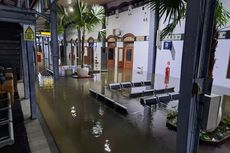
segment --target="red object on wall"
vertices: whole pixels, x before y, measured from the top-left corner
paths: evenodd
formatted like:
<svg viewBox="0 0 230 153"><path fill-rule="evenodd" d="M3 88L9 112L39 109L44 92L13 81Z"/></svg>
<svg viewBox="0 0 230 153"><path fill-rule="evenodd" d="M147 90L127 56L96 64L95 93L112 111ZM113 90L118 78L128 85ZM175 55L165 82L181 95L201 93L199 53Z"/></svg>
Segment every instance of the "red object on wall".
<svg viewBox="0 0 230 153"><path fill-rule="evenodd" d="M164 82L167 86L169 84L170 70L170 66L169 68L170 62L168 60L167 65L165 71L165 78Z"/></svg>
<svg viewBox="0 0 230 153"><path fill-rule="evenodd" d="M37 59L39 63L42 62L42 57L39 53L37 56Z"/></svg>

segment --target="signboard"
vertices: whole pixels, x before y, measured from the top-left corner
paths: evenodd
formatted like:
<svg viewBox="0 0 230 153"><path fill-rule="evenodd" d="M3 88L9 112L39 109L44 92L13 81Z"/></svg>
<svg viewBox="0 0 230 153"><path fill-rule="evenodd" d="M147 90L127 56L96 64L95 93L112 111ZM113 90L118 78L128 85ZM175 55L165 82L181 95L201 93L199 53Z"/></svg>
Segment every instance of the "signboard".
<svg viewBox="0 0 230 153"><path fill-rule="evenodd" d="M221 39L225 39L226 37L227 32L225 31L221 31L223 32L219 32L219 37L217 38Z"/></svg>
<svg viewBox="0 0 230 153"><path fill-rule="evenodd" d="M135 38L131 37L126 37L126 39L125 37L123 41L126 42L134 42L135 40Z"/></svg>
<svg viewBox="0 0 230 153"><path fill-rule="evenodd" d="M29 41L35 41L35 26L33 25L23 25L23 28L24 40Z"/></svg>
<svg viewBox="0 0 230 153"><path fill-rule="evenodd" d="M145 36L137 36L136 39L136 41L145 41Z"/></svg>
<svg viewBox="0 0 230 153"><path fill-rule="evenodd" d="M51 32L41 32L41 34L40 32L41 36L51 36Z"/></svg>
<svg viewBox="0 0 230 153"><path fill-rule="evenodd" d="M173 41L178 41L183 40L182 37L183 34L170 34L166 36L164 40Z"/></svg>
<svg viewBox="0 0 230 153"><path fill-rule="evenodd" d="M172 42L170 41L164 41L163 45L163 49L166 50L172 50Z"/></svg>

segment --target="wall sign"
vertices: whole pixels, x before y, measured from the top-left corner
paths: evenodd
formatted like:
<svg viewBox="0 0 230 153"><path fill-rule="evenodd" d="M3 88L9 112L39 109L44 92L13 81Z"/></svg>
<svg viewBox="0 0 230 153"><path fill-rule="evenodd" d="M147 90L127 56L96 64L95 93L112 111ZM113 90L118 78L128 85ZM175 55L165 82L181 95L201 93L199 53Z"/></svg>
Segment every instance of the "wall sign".
<svg viewBox="0 0 230 153"><path fill-rule="evenodd" d="M145 36L136 36L136 41L145 41Z"/></svg>
<svg viewBox="0 0 230 153"><path fill-rule="evenodd" d="M183 40L183 35L185 34L170 34L166 36L164 40L170 41L168 40L173 41L178 41Z"/></svg>
<svg viewBox="0 0 230 153"><path fill-rule="evenodd" d="M23 28L24 40L29 41L35 41L35 26L33 25L23 25Z"/></svg>
<svg viewBox="0 0 230 153"><path fill-rule="evenodd" d="M164 41L163 45L163 49L166 50L172 50L172 41Z"/></svg>
<svg viewBox="0 0 230 153"><path fill-rule="evenodd" d="M135 40L135 38L131 37L126 37L126 39L125 37L123 41L126 42L134 42Z"/></svg>
<svg viewBox="0 0 230 153"><path fill-rule="evenodd" d="M171 34L167 35L164 39L166 41L183 41L184 39L184 34ZM220 31L219 34L218 39L230 39L230 30L225 30L227 31Z"/></svg>

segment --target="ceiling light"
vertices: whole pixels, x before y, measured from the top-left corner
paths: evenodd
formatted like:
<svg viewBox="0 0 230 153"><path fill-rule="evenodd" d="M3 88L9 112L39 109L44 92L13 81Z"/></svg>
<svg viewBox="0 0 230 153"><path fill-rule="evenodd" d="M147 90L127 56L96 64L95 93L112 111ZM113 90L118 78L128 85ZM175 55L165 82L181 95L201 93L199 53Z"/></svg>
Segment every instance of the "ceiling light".
<svg viewBox="0 0 230 153"><path fill-rule="evenodd" d="M71 7L69 7L69 11L72 12L75 10Z"/></svg>
<svg viewBox="0 0 230 153"><path fill-rule="evenodd" d="M71 4L72 2L72 0L68 0L68 4Z"/></svg>

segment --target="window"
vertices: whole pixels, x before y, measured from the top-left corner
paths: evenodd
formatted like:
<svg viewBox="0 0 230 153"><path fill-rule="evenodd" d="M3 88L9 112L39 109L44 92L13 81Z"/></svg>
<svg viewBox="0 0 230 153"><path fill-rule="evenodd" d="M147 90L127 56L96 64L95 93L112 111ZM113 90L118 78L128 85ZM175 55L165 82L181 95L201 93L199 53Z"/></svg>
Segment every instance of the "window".
<svg viewBox="0 0 230 153"><path fill-rule="evenodd" d="M108 58L109 60L113 60L114 58L114 49L113 48L109 48L108 54Z"/></svg>
<svg viewBox="0 0 230 153"><path fill-rule="evenodd" d="M131 61L132 55L132 49L127 49L126 54L126 61Z"/></svg>

